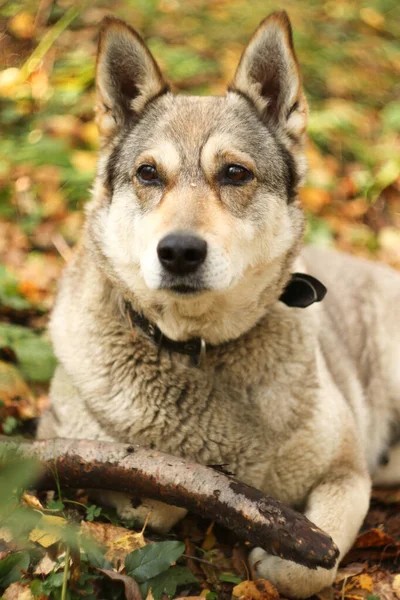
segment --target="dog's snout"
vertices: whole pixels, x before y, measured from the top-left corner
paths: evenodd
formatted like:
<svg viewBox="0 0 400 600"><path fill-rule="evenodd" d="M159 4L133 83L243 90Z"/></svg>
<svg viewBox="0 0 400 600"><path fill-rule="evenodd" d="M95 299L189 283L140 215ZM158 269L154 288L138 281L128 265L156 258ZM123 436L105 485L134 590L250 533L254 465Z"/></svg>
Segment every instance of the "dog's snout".
<svg viewBox="0 0 400 600"><path fill-rule="evenodd" d="M205 260L207 253L207 243L202 239L194 235L183 233L174 233L166 236L160 241L157 247L157 251L159 259L164 268L170 272L177 275L184 275L195 272Z"/></svg>

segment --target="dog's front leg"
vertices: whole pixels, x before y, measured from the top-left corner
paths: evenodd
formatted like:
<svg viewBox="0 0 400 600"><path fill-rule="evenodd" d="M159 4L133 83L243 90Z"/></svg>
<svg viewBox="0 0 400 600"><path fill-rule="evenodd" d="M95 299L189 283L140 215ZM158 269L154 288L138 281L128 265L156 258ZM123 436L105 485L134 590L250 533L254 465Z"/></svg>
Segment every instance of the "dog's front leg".
<svg viewBox="0 0 400 600"><path fill-rule="evenodd" d="M257 577L269 579L283 595L295 598L305 598L317 593L334 582L338 565L341 559L351 547L368 509L371 483L368 475L352 471L343 474L343 466L329 472L326 476L311 493L307 503L306 516L315 524L330 535L340 550L340 556L334 568L330 570L320 568L313 570L275 556L268 555L262 548L256 548L251 552L249 560L255 571Z"/></svg>

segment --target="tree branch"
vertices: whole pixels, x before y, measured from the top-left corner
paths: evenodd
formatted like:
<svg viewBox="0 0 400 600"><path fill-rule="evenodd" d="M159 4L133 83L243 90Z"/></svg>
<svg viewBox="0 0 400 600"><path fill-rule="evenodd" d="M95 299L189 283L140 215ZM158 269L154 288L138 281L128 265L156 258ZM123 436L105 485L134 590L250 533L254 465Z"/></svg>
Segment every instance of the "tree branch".
<svg viewBox="0 0 400 600"><path fill-rule="evenodd" d="M206 518L211 519L232 530L240 537L254 545L260 546L270 553L312 568L320 567L333 568L339 552L330 537L315 526L303 515L261 492L209 467L189 462L173 456L139 446L98 441L67 440L63 439L34 441L18 440L0 436L0 447L18 446L26 455L38 458L43 468L41 479L34 484L42 489L55 489L54 468L60 484L63 488L88 488L107 489L155 499L185 508Z"/></svg>

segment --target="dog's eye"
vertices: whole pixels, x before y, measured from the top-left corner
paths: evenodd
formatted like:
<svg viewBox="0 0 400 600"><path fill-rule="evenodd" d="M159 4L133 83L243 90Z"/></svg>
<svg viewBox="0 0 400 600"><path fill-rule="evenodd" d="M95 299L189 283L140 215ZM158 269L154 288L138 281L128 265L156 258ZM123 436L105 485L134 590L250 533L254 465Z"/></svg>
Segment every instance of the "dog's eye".
<svg viewBox="0 0 400 600"><path fill-rule="evenodd" d="M222 173L222 184L229 184L238 185L246 183L252 180L254 176L252 172L248 169L240 165L230 164L225 167Z"/></svg>
<svg viewBox="0 0 400 600"><path fill-rule="evenodd" d="M157 170L154 166L147 164L143 164L145 165L141 165L137 171L137 176L140 182L147 184L150 183L160 183L160 179Z"/></svg>

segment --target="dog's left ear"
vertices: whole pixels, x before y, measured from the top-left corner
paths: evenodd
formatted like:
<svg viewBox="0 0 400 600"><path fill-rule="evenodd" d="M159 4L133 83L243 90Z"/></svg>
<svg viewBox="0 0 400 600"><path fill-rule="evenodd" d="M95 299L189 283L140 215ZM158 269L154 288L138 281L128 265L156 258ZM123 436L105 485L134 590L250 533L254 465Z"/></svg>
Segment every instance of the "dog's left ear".
<svg viewBox="0 0 400 600"><path fill-rule="evenodd" d="M251 39L242 56L232 83L229 89L242 93L254 103L262 119L277 130L287 135L289 145L293 142L301 142L306 129L308 109L301 82L301 77L293 45L292 32L289 19L285 11L280 11L272 14L262 22Z"/></svg>
<svg viewBox="0 0 400 600"><path fill-rule="evenodd" d="M138 118L148 102L169 89L162 75L158 66L143 40L137 32L121 20L111 17L106 17L103 21L100 32L96 70L96 81L98 101L96 111L96 118L102 138L106 140L121 129L126 123Z"/></svg>

